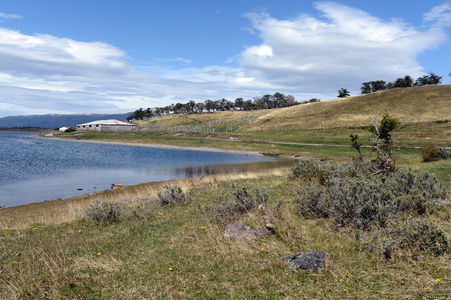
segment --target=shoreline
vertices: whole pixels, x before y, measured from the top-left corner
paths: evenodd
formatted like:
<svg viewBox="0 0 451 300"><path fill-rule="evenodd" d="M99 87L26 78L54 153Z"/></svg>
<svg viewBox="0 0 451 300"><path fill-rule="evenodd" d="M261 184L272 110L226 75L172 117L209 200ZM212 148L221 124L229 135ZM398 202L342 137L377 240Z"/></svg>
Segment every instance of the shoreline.
<svg viewBox="0 0 451 300"><path fill-rule="evenodd" d="M54 139L68 141L89 143L106 144L114 145L131 146L143 147L165 149L174 149L192 151L214 152L225 153L230 153L246 155L252 155L265 156L264 154L258 151L242 150L237 150L216 148L206 147L182 146L166 145L162 144L140 143L127 142L113 141L91 140L82 140L62 138L54 135L52 136L30 135L31 138L48 139Z"/></svg>

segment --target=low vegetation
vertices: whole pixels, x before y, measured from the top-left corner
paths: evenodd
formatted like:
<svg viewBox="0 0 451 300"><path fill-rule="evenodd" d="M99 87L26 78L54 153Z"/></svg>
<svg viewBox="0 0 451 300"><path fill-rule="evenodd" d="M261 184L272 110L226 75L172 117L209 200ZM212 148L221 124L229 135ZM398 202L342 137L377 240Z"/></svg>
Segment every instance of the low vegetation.
<svg viewBox="0 0 451 300"><path fill-rule="evenodd" d="M172 184L163 185L154 197L126 203L93 203L77 221L52 224L34 224L19 230L3 228L0 234L2 255L0 299L70 299L84 298L107 299L203 299L208 298L273 299L277 298L300 299L335 299L346 298L369 299L446 299L451 287L449 254L451 208L437 200L448 203L446 192L433 176L425 172L417 173L407 169L371 177L361 176L354 165L340 166L325 162L302 160L293 167L293 171L278 175L268 174L254 178L223 181L212 178L202 184L180 186ZM327 252L324 270L308 272L293 271L280 258L294 253L313 250ZM237 242L223 236L225 224L245 224L260 229L267 223L273 224L275 234L246 242Z"/></svg>

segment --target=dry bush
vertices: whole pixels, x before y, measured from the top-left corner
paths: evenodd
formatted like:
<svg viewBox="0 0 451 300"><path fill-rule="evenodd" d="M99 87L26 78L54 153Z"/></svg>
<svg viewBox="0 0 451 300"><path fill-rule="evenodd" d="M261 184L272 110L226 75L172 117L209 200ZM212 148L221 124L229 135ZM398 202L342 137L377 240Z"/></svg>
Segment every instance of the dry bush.
<svg viewBox="0 0 451 300"><path fill-rule="evenodd" d="M109 202L104 202L100 204L97 200L96 203L90 207L85 210L84 217L86 221L92 222L98 225L111 223L119 221L120 211L118 204Z"/></svg>
<svg viewBox="0 0 451 300"><path fill-rule="evenodd" d="M185 194L181 188L177 186L165 185L162 191L158 192L157 196L157 200L160 205L163 206L168 206L185 205L192 201L191 200L189 196Z"/></svg>
<svg viewBox="0 0 451 300"><path fill-rule="evenodd" d="M238 216L249 212L259 207L267 204L269 197L265 189L257 187L256 189L250 190L235 183L232 183L233 192L224 190L222 194L217 197L216 204L208 205L203 208L206 217L220 223L228 222L234 219Z"/></svg>

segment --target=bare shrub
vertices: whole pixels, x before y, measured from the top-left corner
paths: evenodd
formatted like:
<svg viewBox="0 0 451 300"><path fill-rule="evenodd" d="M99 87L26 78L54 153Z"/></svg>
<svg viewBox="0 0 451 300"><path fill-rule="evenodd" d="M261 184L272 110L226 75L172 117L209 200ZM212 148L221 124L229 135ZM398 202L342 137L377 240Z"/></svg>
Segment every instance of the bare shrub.
<svg viewBox="0 0 451 300"><path fill-rule="evenodd" d="M104 202L101 204L99 204L99 201L96 201L94 205L86 209L84 215L84 219L87 221L92 222L98 225L116 222L119 221L120 214L120 210L118 205L110 202Z"/></svg>
<svg viewBox="0 0 451 300"><path fill-rule="evenodd" d="M247 213L257 208L261 205L267 204L269 197L265 189L261 188L250 190L235 183L231 185L233 189L232 193L224 191L224 193L218 197L215 205L205 206L204 211L209 219L210 218L220 223L229 221L235 219L238 215Z"/></svg>
<svg viewBox="0 0 451 300"><path fill-rule="evenodd" d="M166 206L185 205L189 203L190 201L190 197L185 194L181 188L177 186L165 185L162 191L157 193L157 199L158 203L162 206Z"/></svg>

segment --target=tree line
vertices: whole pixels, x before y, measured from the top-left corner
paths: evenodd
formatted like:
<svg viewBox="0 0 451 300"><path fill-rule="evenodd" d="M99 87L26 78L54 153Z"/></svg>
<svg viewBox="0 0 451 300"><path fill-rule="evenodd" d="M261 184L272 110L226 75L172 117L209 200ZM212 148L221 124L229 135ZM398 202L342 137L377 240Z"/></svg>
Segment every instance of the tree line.
<svg viewBox="0 0 451 300"><path fill-rule="evenodd" d="M417 86L432 85L436 85L441 83L442 76L437 75L431 72L426 75L420 77L415 80L410 76L408 75L398 78L392 82L387 82L383 80L368 81L363 83L360 89L362 94L368 94L374 92L395 88L401 88ZM337 98L344 98L350 96L350 94L348 90L342 87L338 92ZM448 75L451 76L451 73Z"/></svg>
<svg viewBox="0 0 451 300"><path fill-rule="evenodd" d="M420 77L415 80L410 76L408 75L398 78L395 81L386 83L384 80L371 81L362 83L361 90L361 94L367 94L378 91L395 88L401 88L417 86L432 85L436 85L441 83L442 76L437 75L431 72L426 75Z"/></svg>
<svg viewBox="0 0 451 300"><path fill-rule="evenodd" d="M127 117L127 121L140 120L162 115L186 113L198 113L220 111L240 110L245 111L290 107L295 105L308 103L319 102L321 99L313 98L300 102L296 100L294 96L277 92L272 95L266 95L245 100L242 98L236 98L233 102L224 98L214 101L209 99L202 102L196 102L192 99L186 103L177 103L162 107L148 108L145 109L141 108L137 110Z"/></svg>

